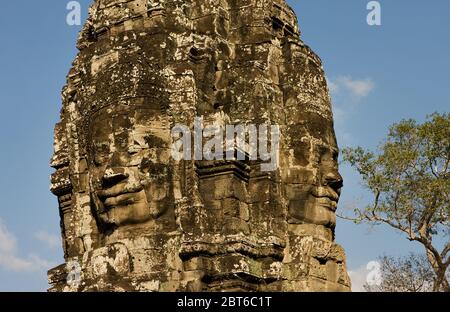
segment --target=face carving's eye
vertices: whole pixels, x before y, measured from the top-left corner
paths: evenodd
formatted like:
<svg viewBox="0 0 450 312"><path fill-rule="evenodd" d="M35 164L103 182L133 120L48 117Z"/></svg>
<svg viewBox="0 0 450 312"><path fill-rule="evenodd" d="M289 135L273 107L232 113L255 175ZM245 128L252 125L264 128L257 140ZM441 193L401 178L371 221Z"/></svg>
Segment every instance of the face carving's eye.
<svg viewBox="0 0 450 312"><path fill-rule="evenodd" d="M333 161L338 162L339 156L339 152L337 151L333 151Z"/></svg>
<svg viewBox="0 0 450 312"><path fill-rule="evenodd" d="M106 155L110 153L110 147L109 142L102 142L100 143L96 143L95 146L95 153L98 154Z"/></svg>
<svg viewBox="0 0 450 312"><path fill-rule="evenodd" d="M326 160L329 159L330 159L331 155L329 152L329 150L322 146L320 146L319 149L318 148L320 162L328 161Z"/></svg>
<svg viewBox="0 0 450 312"><path fill-rule="evenodd" d="M334 166L332 167L337 166L338 161L339 153L337 150L329 148L323 146L319 148L320 162L320 164Z"/></svg>
<svg viewBox="0 0 450 312"><path fill-rule="evenodd" d="M110 154L110 147L109 142L99 142L94 144L94 153L93 158L95 165L100 166L104 164L107 160Z"/></svg>
<svg viewBox="0 0 450 312"><path fill-rule="evenodd" d="M128 153L131 155L137 154L137 153L146 148L146 146L144 146L137 141L135 140L132 145L131 144L128 148Z"/></svg>

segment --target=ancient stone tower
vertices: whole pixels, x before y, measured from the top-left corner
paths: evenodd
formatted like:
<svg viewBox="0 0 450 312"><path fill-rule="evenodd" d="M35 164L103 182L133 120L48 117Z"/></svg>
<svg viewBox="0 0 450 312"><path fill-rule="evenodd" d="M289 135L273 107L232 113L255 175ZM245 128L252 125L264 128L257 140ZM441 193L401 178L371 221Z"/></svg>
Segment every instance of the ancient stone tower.
<svg viewBox="0 0 450 312"><path fill-rule="evenodd" d="M350 289L343 249L334 242L335 212L342 184L337 165L338 150L335 138L330 100L320 58L301 40L295 13L283 0L96 0L91 6L88 19L78 39L79 53L74 62L64 89L60 123L56 124L51 191L58 197L64 252L66 263L49 271L50 291L346 291ZM271 171L261 170L262 161L252 159L241 149L242 157L207 160L175 159L171 153L174 139L171 131L175 125L185 125L190 130L199 116L205 125L279 125L280 137L276 169ZM239 154L239 148L234 148L229 152Z"/></svg>

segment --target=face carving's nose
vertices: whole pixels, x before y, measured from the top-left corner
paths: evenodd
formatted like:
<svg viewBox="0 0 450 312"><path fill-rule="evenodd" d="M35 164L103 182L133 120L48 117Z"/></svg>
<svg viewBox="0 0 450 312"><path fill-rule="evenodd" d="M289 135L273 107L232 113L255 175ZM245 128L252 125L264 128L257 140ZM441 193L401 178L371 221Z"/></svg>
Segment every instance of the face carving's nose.
<svg viewBox="0 0 450 312"><path fill-rule="evenodd" d="M333 171L326 173L324 177L323 178L323 185L331 187L333 190L339 194L341 189L343 186L343 179L341 175L337 171L333 170Z"/></svg>
<svg viewBox="0 0 450 312"><path fill-rule="evenodd" d="M105 171L105 173L102 178L103 186L106 187L110 187L128 178L130 176L126 173L124 168L110 168Z"/></svg>

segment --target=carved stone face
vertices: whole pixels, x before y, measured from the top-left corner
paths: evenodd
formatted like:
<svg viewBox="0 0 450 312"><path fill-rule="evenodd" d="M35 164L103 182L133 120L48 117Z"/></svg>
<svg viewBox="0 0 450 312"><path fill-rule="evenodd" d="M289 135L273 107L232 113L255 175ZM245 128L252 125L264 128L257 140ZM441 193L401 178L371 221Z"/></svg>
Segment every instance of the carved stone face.
<svg viewBox="0 0 450 312"><path fill-rule="evenodd" d="M88 163L89 165L91 192L94 204L94 211L100 222L106 225L119 226L142 223L161 216L170 206L171 200L170 192L171 170L169 165L170 147L170 132L160 113L144 108L129 106L114 106L113 108L103 109L91 116L89 123Z"/></svg>
<svg viewBox="0 0 450 312"><path fill-rule="evenodd" d="M337 164L337 149L326 146L316 146L316 150L318 161L318 170L316 180L313 184L305 188L304 192L305 200L301 215L304 222L327 226L325 227L334 228L336 225L336 217L335 213L339 199L340 193L342 186L342 179L338 171Z"/></svg>
<svg viewBox="0 0 450 312"><path fill-rule="evenodd" d="M298 171L297 175L301 177L298 184L288 184L289 210L290 221L294 223L307 223L321 225L334 230L336 223L336 210L343 184L343 180L338 170L338 150L333 127L333 122L314 114L310 114L308 120L305 124L308 132L311 136L302 142L293 146L295 161L304 165L309 164L302 169Z"/></svg>

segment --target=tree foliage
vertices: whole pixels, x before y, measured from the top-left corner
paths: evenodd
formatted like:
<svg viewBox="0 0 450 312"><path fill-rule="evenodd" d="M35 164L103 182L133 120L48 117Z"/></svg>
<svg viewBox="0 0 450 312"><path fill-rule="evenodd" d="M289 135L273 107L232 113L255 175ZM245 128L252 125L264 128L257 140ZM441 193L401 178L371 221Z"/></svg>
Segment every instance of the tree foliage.
<svg viewBox="0 0 450 312"><path fill-rule="evenodd" d="M449 256L450 246L450 169L450 113L439 114L435 113L429 117L424 123L420 124L413 120L404 120L392 126L385 141L379 148L377 153L367 151L360 147L344 149L343 154L344 160L352 165L361 174L364 186L373 194L373 203L369 206L355 209L355 215L349 218L343 217L358 222L368 222L378 224L384 223L404 233L410 241L416 241L423 245L429 262L435 275L433 290L443 289L450 292L449 282L445 275L450 262ZM439 250L434 240L437 236L445 240L444 247Z"/></svg>
<svg viewBox="0 0 450 312"><path fill-rule="evenodd" d="M365 290L369 292L428 292L433 290L434 282L434 277L433 270L426 256L422 254L413 254L413 253L408 256L397 258L390 256L384 256L379 258L381 283L378 285L364 285Z"/></svg>

